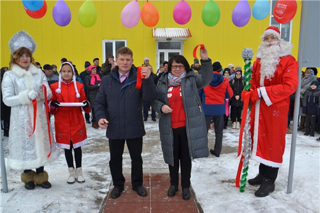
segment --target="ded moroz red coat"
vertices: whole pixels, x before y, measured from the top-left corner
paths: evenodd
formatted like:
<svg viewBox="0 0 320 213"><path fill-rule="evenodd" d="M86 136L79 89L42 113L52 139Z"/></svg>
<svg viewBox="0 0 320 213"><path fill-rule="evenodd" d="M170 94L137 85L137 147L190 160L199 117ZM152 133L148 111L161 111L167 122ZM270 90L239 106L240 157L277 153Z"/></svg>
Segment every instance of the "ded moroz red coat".
<svg viewBox="0 0 320 213"><path fill-rule="evenodd" d="M288 54L280 58L280 61L275 72L273 77L270 79L261 79L260 71L261 67L259 58L254 62L251 83L251 88L260 88L262 97L251 106L251 120L252 148L252 158L268 166L279 168L282 164L286 141L287 119L290 100L289 96L295 92L298 84L298 64L293 56Z"/></svg>
<svg viewBox="0 0 320 213"><path fill-rule="evenodd" d="M87 138L86 129L82 112L82 107L63 107L55 108L51 106L50 109L50 113L55 115L55 129L56 139L58 147L66 149L70 149L70 140L72 140L73 147L77 148L87 143ZM67 102L71 102L73 103L78 102L82 103L82 102L87 100L85 94L83 86L81 83L77 82L76 83L77 88L80 94L80 98L76 98L76 93L73 81L69 82L63 81L61 83L61 92L60 94L56 92L59 82L50 85L52 92L52 96L51 100L56 100L60 103ZM86 113L90 113L90 107L86 107L88 108L83 109Z"/></svg>

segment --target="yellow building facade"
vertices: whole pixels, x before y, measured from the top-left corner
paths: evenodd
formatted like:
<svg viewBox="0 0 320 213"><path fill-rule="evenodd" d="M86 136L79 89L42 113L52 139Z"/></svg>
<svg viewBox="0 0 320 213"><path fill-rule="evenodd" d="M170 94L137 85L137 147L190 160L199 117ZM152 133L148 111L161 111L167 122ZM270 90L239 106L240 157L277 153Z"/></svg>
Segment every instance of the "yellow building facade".
<svg viewBox="0 0 320 213"><path fill-rule="evenodd" d="M269 16L263 20L256 20L252 15L247 25L243 27L236 27L232 21L232 12L238 1L230 0L217 0L221 15L218 23L212 27L208 27L203 23L201 15L203 7L207 1L199 0L187 0L192 10L192 17L186 25L178 25L173 18L173 10L178 1L164 0L166 1L150 0L159 11L159 21L157 25L151 28L144 25L141 20L134 28L127 28L123 26L120 19L122 10L130 1L93 0L97 10L97 19L95 24L88 28L82 26L78 19L78 10L85 1L65 0L71 11L71 22L65 27L58 26L54 21L52 13L56 1L47 0L47 13L40 19L34 19L28 16L21 1L1 1L1 67L8 66L10 59L10 52L7 44L12 35L21 30L27 31L35 40L38 45L33 58L42 64L60 64L60 59L64 57L72 61L80 72L84 70L84 61L92 62L93 58L100 57L100 65L106 60L106 43L113 44L117 41L133 50L134 65L138 66L143 63L143 58L148 57L152 66L158 68L161 60L167 59L170 49L164 49L161 54L161 41L165 47L167 42L175 42L180 43L179 53L185 56L191 65L193 61L192 53L195 46L202 43L208 50L210 58L214 61L219 60L224 68L230 63L236 65L244 65L240 52L247 47L252 48L255 54L261 41L260 37L270 24L274 24ZM297 59L300 24L301 8L301 0L298 0L297 12L288 29L285 29L289 39L294 45L293 54ZM152 30L160 28L183 28L189 30L191 37L185 38L154 38ZM140 8L148 1L138 0ZM251 8L256 1L249 1Z"/></svg>

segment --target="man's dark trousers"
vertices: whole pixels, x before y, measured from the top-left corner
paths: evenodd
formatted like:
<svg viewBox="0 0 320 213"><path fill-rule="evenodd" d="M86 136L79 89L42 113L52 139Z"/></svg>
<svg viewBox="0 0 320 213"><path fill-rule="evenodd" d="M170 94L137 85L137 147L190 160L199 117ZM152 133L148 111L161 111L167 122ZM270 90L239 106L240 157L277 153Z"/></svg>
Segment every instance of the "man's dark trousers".
<svg viewBox="0 0 320 213"><path fill-rule="evenodd" d="M129 152L131 159L131 182L133 187L139 186L143 186L143 174L142 163L143 163L141 155L142 151L142 136L141 138L129 139L121 139L119 140L109 139L110 159L109 164L111 172L113 182L113 186L122 188L124 187L125 179L122 172L122 156L123 154L125 141L126 141Z"/></svg>

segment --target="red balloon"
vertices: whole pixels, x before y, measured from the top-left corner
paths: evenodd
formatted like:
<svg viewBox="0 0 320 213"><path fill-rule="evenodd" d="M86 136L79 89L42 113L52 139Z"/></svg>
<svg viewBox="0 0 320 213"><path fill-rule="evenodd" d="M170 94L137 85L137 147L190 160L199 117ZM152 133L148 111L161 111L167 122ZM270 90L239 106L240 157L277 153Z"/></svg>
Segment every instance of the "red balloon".
<svg viewBox="0 0 320 213"><path fill-rule="evenodd" d="M28 9L24 7L25 10L28 15L33 18L38 19L42 18L46 13L47 11L47 5L45 0L44 3L41 9L37 10L38 11L34 11L28 10Z"/></svg>
<svg viewBox="0 0 320 213"><path fill-rule="evenodd" d="M274 8L273 14L275 19L278 23L283 24L287 23L291 21L295 15L297 10L297 5L296 0L278 0Z"/></svg>

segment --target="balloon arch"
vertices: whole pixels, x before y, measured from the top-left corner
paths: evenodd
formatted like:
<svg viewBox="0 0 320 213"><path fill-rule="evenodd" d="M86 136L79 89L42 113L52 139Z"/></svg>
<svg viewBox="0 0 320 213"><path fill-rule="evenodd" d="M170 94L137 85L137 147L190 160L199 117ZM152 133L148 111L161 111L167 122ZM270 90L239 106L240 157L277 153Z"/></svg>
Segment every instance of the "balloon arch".
<svg viewBox="0 0 320 213"><path fill-rule="evenodd" d="M140 11L140 6L137 0L133 0L124 7L121 13L121 21L124 26L128 28L135 27L141 19L144 25L148 27L153 27L159 22L159 10L150 2L147 0ZM290 22L296 14L297 8L296 0L278 0L274 8L273 14L275 19L278 23L283 24ZM248 0L239 0L232 13L232 21L235 26L242 27L248 23L251 17L251 9ZM78 15L78 19L81 25L85 27L90 27L94 25L97 18L97 11L94 3L90 0L86 0L79 9ZM217 3L213 0L209 0L203 7L201 16L204 24L209 27L215 26L220 21L220 9ZM71 11L65 0L57 0L52 12L53 18L56 24L63 27L68 25L71 20ZM45 0L22 0L26 12L31 18L40 19L47 13L47 4ZM180 0L175 6L173 12L173 18L177 24L182 25L187 24L190 20L192 16L192 11L190 5L184 0ZM252 14L255 19L259 20L263 20L269 15L270 7L269 0L256 0L252 8Z"/></svg>

